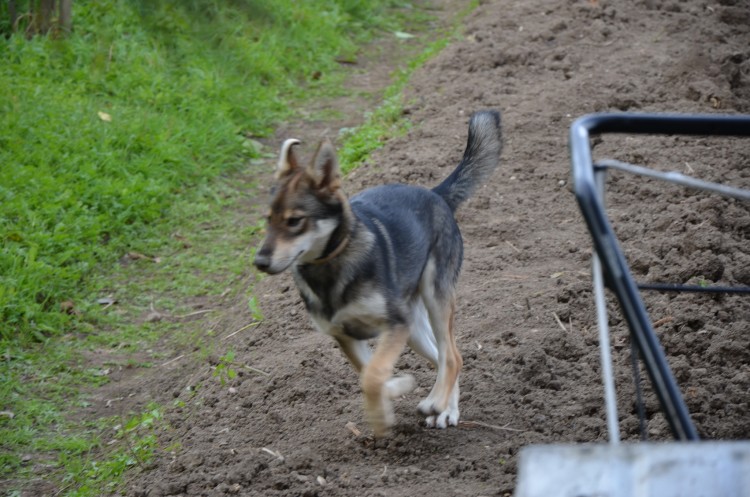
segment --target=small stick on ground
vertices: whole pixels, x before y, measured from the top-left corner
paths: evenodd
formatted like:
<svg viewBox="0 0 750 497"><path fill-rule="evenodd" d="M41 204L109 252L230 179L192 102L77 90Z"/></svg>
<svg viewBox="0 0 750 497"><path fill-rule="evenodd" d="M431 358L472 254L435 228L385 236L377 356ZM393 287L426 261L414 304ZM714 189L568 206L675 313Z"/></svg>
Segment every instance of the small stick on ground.
<svg viewBox="0 0 750 497"><path fill-rule="evenodd" d="M255 321L251 323L249 323L249 324L222 338L222 340L225 340L249 328L253 326L257 326L261 322L259 321Z"/></svg>
<svg viewBox="0 0 750 497"><path fill-rule="evenodd" d="M470 427L476 426L481 427L499 430L518 432L523 432L524 430L507 427L509 425L499 426L485 423L477 421L460 421L459 425Z"/></svg>
<svg viewBox="0 0 750 497"><path fill-rule="evenodd" d="M362 435L361 431L356 427L355 423L354 423L350 421L346 423L345 427L350 431L356 436L358 437Z"/></svg>
<svg viewBox="0 0 750 497"><path fill-rule="evenodd" d="M253 372L266 376L270 376L271 374L253 367L246 364L242 364L242 368L243 367Z"/></svg>
<svg viewBox="0 0 750 497"><path fill-rule="evenodd" d="M568 331L565 327L558 315L554 312L553 311L553 315L555 319L558 324L562 329L564 331L567 333Z"/></svg>
<svg viewBox="0 0 750 497"><path fill-rule="evenodd" d="M162 367L166 366L183 358L184 356L185 358L185 354L182 354L160 365Z"/></svg>
<svg viewBox="0 0 750 497"><path fill-rule="evenodd" d="M671 316L667 316L658 320L653 323L653 327L656 328L661 326L674 320L675 319Z"/></svg>
<svg viewBox="0 0 750 497"><path fill-rule="evenodd" d="M277 458L278 460L283 462L285 459L283 455L280 452L271 450L271 449L264 447L261 450Z"/></svg>
<svg viewBox="0 0 750 497"><path fill-rule="evenodd" d="M506 244L507 244L514 250L518 253L521 253L522 251L516 247L510 242L506 240Z"/></svg>

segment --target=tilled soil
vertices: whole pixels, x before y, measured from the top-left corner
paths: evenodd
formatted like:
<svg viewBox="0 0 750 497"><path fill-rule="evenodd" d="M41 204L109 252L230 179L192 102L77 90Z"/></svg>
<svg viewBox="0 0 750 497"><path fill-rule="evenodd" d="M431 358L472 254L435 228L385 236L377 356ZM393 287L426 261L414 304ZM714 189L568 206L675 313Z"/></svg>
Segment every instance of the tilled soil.
<svg viewBox="0 0 750 497"><path fill-rule="evenodd" d="M429 392L435 374L423 359L407 351L396 367L417 377L419 390L396 402L397 423L390 438L374 441L364 420L358 378L330 338L314 332L289 275L264 278L254 289L266 319L222 342L236 351L235 361L264 372L238 368L239 377L223 385L209 372L149 379L141 391L172 392L186 404L170 412L160 445L171 449L128 481L129 496L189 495L322 496L508 495L514 491L518 450L527 444L561 442L604 442L607 438L590 271L592 245L571 191L567 133L572 120L586 113L606 111L750 113L750 5L741 1L563 0L485 1L466 19L464 36L419 70L408 85L406 114L414 126L406 136L390 140L344 182L349 194L381 183L401 182L434 187L461 158L469 114L476 109L493 108L503 112L504 151L499 171L457 214L465 241L465 264L460 281L456 330L465 365L461 378L461 425L445 430L426 429L416 413L416 403ZM608 185L608 212L637 281L750 286L750 207L747 203L612 172ZM745 295L647 294L644 299L701 437L716 439L747 439L750 435L750 297ZM750 189L750 139L608 136L596 139L594 154L680 173ZM616 304L610 297L610 319L622 436L635 441L640 435L630 363L630 341ZM645 380L646 434L652 439L670 439L670 431ZM246 301L227 306L217 335L228 335L250 321ZM284 130L305 135L291 123ZM262 216L261 205L247 216Z"/></svg>

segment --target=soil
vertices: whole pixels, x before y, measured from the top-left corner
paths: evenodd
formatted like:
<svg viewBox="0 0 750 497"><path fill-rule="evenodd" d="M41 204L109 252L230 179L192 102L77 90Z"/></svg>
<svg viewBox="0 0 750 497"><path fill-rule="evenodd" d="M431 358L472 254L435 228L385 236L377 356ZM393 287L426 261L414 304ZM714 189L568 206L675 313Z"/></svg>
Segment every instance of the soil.
<svg viewBox="0 0 750 497"><path fill-rule="evenodd" d="M358 378L330 338L314 332L289 275L263 278L253 289L266 319L235 334L251 321L246 300L225 303L223 314L213 323L223 347L235 350L238 376L223 385L212 374L210 365L177 360L127 388L145 398L176 397L185 405L169 411L159 446L171 448L159 453L153 465L135 472L127 483L126 495L365 496L505 496L514 491L518 450L527 444L607 441L590 270L591 242L571 190L567 134L572 120L587 113L606 111L750 113L750 4L729 0L543 0L483 1L465 20L462 36L416 72L406 90L406 115L413 125L408 135L390 140L344 181L349 194L381 183L398 182L434 186L452 170L462 155L470 112L491 107L503 113L504 152L499 170L456 215L465 240L465 265L460 281L456 330L463 359L460 426L442 431L424 428L415 404L429 392L435 374L424 360L407 351L396 367L417 377L418 390L395 403L397 421L391 437L374 441L364 420ZM608 212L637 281L750 286L750 206L746 203L613 172L608 182ZM645 303L701 437L713 439L750 439L750 299L747 295L644 294ZM702 179L750 189L750 139L610 136L595 139L595 155L686 173ZM622 437L635 442L640 437L627 331L613 297L608 299ZM351 103L335 125L302 119L282 126L276 138L303 137L309 153L320 134L332 136L361 119L363 109ZM672 436L647 381L643 381L648 438L662 441ZM353 84L374 87L388 80L388 66L374 63L356 74ZM465 4L456 1L443 4L445 17ZM268 185L273 159L257 175ZM263 198L246 215L261 216Z"/></svg>

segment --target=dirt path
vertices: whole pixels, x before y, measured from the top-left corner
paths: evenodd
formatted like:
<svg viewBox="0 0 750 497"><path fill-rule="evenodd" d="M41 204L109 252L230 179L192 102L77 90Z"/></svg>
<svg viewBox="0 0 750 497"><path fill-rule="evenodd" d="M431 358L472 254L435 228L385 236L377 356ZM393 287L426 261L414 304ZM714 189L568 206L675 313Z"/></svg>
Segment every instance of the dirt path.
<svg viewBox="0 0 750 497"><path fill-rule="evenodd" d="M266 320L225 341L237 352L236 360L268 373L264 375L244 370L230 385L221 385L208 374L150 383L143 388L174 392L188 404L169 414L170 429L163 435L162 446L177 447L128 483L129 496L189 495L317 496L509 495L514 490L517 450L529 443L606 440L589 270L591 245L569 188L568 126L575 117L594 111L750 112L750 8L744 2L714 1L497 0L482 3L466 22L465 36L417 72L408 88L408 114L415 126L408 136L390 141L346 181L350 194L368 186L395 181L433 186L451 170L461 156L469 113L483 107L503 111L505 147L500 170L457 215L467 244L456 325L465 365L462 381L462 425L439 432L421 427L414 406L429 389L433 374L423 360L408 352L397 366L416 375L420 390L396 403L398 421L393 437L374 443L364 422L357 377L329 338L314 333L288 275L263 279L256 290ZM750 208L740 203L631 178L613 177L610 186L610 214L638 280L682 283L699 280L724 284L750 284ZM673 367L702 436L709 438L750 438L750 300L746 297L649 295L647 303ZM750 142L736 140L619 137L598 142L596 154L656 167L691 172L696 176L750 189ZM613 335L621 424L625 438L638 438L626 332L613 305ZM648 434L655 439L670 437L653 395L647 391ZM222 318L223 336L249 322L245 302L229 308ZM291 123L282 132L320 136L319 127L305 131ZM185 392L185 385L203 383L194 397ZM351 421L362 433L346 429Z"/></svg>

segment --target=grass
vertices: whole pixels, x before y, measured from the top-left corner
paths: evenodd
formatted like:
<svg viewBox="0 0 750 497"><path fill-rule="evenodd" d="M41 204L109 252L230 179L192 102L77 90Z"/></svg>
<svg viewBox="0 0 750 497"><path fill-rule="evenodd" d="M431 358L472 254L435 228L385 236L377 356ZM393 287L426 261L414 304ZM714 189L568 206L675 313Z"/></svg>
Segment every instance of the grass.
<svg viewBox="0 0 750 497"><path fill-rule="evenodd" d="M195 206L181 204L173 207L181 219L168 230L167 240L154 252L92 275L93 298L105 295L116 304L92 309L76 331L31 347L10 348L12 360L4 365L11 381L0 384L0 397L11 406L15 418L0 420L1 460L6 477L14 476L19 484L34 477L41 464L55 480L66 485L66 495L100 495L104 488L116 485L126 470L147 465L148 451L155 448L155 438L144 444L129 434L114 437L115 445L108 445L115 427L128 423L118 418L105 418L92 423L80 423L65 413L72 410L86 412L86 393L107 382L109 370L157 367L172 357L172 350L182 350L198 362L212 354L221 355L212 341L211 319L189 323L178 318L219 301L231 301L235 298L246 299L249 318L256 322L263 318L251 293L255 275L249 271L250 245L259 227L249 223L237 229L247 215L242 206L247 206L253 193L243 188L252 182L236 183L239 178L233 174L233 182L222 178L215 180L212 190L216 195L196 212ZM220 359L216 381L230 380L236 367L227 352ZM164 406L153 405L145 413L129 413L130 418L137 418L156 408L164 410ZM173 344L166 348L155 345L165 338ZM145 318L153 312L158 313L159 319ZM160 350L167 350L170 356L163 356ZM133 449L141 456L134 460ZM29 455L33 455L32 461L23 461Z"/></svg>
<svg viewBox="0 0 750 497"><path fill-rule="evenodd" d="M147 467L153 458L158 444L158 432L169 427L163 419L163 408L155 404L149 404L143 413L135 415L126 420L108 419L114 437L109 443L118 443L117 447L109 453L108 457L98 460L85 458L74 452L62 452L60 464L66 468L66 475L62 480L63 490L68 496L82 497L114 491L124 473L135 466Z"/></svg>
<svg viewBox="0 0 750 497"><path fill-rule="evenodd" d="M258 154L251 137L266 136L274 123L290 115L289 101L335 84L337 58L348 58L368 34L386 22L380 13L387 1L319 0L297 5L291 1L247 0L224 5L209 0L137 2L105 0L74 2L75 33L66 40L38 37L29 40L17 34L0 43L0 89L5 97L0 102L0 227L3 244L0 256L0 339L42 340L69 330L86 310L80 291L94 267L112 263L128 251L147 253L161 242L152 234L162 220L169 217L174 199L204 194L206 185L223 172L235 171Z"/></svg>
<svg viewBox="0 0 750 497"><path fill-rule="evenodd" d="M263 319L251 289L254 275L247 270L251 241L261 227L248 221L242 211L254 202L253 178L239 177L247 164L272 156L256 141L270 132L276 122L294 117L290 109L307 99L339 91L343 75L337 60L352 60L361 44L379 31L392 32L404 23L403 12L390 10L395 1L315 0L298 5L290 0L186 1L74 1L74 33L67 39L13 35L0 40L0 87L5 97L0 100L0 311L0 488L12 494L41 471L62 483L65 495L96 495L114 487L127 469L146 463L157 443L154 430L165 407L154 405L126 421L112 418L83 424L66 414L87 405L83 391L107 383L107 367L147 367L164 359L156 352L135 361L128 353L147 350L162 337L171 336L186 347L212 331L199 327L189 330L175 317L195 312L195 302L211 302L228 293L246 299L249 317ZM400 93L419 60L398 76L384 103L344 144L347 168L365 158L386 137L405 130ZM234 370L231 352L223 353L216 381L229 380ZM110 362L93 367L84 356L103 353ZM448 42L442 36L420 59L425 60ZM108 448L102 434L115 430L118 443Z"/></svg>
<svg viewBox="0 0 750 497"><path fill-rule="evenodd" d="M358 46L392 22L394 1L312 0L299 5L291 0L185 1L80 0L74 3L74 32L66 38L14 35L0 22L0 90L0 338L0 469L0 479L14 478L17 484L31 475L35 464L71 474L83 455L101 445L97 427L80 426L65 415L83 403L79 390L107 382L106 373L88 368L81 352L110 348L124 352L141 348L178 327L170 322L139 322L138 315L152 307L169 316L186 310L185 301L225 291L219 283L239 278L247 261L236 258L257 228L245 223L241 229L221 223L222 208L248 199L225 178L264 154L255 138L266 136L275 123L291 116L292 103L337 90L343 77L336 59L354 57ZM7 17L7 4L0 5L0 17ZM99 302L128 302L107 307Z"/></svg>

